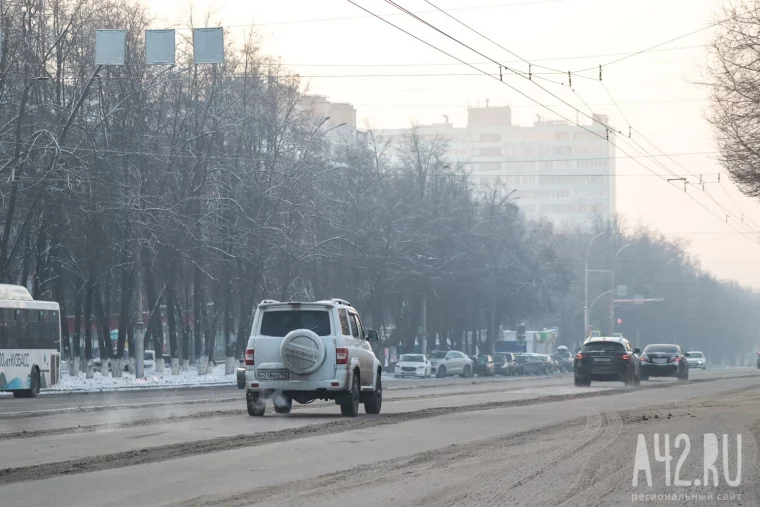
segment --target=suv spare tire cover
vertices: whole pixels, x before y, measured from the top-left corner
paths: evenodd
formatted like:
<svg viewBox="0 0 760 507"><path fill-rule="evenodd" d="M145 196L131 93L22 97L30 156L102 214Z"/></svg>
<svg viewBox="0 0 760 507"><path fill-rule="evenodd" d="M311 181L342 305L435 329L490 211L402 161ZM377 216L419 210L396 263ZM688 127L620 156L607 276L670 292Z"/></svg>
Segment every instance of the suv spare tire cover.
<svg viewBox="0 0 760 507"><path fill-rule="evenodd" d="M306 375L315 371L324 363L326 352L322 338L312 331L307 329L293 330L284 337L280 350L281 359L286 368L295 374Z"/></svg>

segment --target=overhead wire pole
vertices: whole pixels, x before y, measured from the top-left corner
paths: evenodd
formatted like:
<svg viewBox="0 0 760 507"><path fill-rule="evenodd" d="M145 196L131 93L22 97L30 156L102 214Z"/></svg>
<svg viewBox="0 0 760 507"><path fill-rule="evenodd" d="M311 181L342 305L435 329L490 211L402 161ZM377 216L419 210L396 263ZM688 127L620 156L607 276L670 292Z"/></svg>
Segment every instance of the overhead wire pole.
<svg viewBox="0 0 760 507"><path fill-rule="evenodd" d="M605 231L593 236L587 245L586 249L584 265L584 340L588 336L589 330L589 314L588 299L589 295L588 286L589 282L588 278L589 270L588 266L589 260L590 249L593 243L598 238L608 233Z"/></svg>
<svg viewBox="0 0 760 507"><path fill-rule="evenodd" d="M635 245L635 243L630 243L625 245L618 250L613 258L611 269L611 287L612 291L616 291L615 280L615 275L616 263L617 259L621 252L630 247ZM614 302L615 304L614 297L610 299L610 305L609 312L610 310L609 325L610 333L614 335Z"/></svg>

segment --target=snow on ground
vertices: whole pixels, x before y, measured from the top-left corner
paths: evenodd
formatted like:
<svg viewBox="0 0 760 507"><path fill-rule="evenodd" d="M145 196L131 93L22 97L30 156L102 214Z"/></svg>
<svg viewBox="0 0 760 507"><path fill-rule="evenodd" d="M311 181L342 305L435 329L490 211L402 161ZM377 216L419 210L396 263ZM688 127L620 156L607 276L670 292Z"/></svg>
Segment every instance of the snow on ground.
<svg viewBox="0 0 760 507"><path fill-rule="evenodd" d="M96 372L93 379L87 379L83 372L77 377L72 377L66 372L61 374L61 382L47 391L65 391L72 392L159 388L164 387L185 387L223 385L236 385L236 374L224 375L224 364L215 366L210 374L199 376L195 368L191 367L190 371L182 372L178 375L171 375L171 371L168 367L162 376L158 375L153 369L146 370L144 378L136 379L134 375L127 372L123 372L123 377L115 378Z"/></svg>

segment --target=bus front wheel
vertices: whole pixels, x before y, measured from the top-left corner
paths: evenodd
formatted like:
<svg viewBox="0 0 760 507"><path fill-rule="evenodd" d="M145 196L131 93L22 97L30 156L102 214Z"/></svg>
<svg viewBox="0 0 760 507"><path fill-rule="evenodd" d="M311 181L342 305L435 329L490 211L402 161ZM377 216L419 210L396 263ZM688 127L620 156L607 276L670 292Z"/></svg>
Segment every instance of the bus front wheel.
<svg viewBox="0 0 760 507"><path fill-rule="evenodd" d="M13 394L15 398L32 398L36 397L39 393L40 387L40 374L39 370L35 367L32 372L31 379L31 388L24 390L14 390Z"/></svg>

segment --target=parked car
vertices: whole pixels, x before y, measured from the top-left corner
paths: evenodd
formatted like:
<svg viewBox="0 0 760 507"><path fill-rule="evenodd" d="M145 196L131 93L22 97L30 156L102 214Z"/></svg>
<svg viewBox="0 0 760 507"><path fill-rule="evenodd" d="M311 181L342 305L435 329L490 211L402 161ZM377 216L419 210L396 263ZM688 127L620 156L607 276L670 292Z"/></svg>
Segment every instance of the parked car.
<svg viewBox="0 0 760 507"><path fill-rule="evenodd" d="M558 364L552 359L550 355L542 354L535 354L547 367L546 374L552 373L558 370Z"/></svg>
<svg viewBox="0 0 760 507"><path fill-rule="evenodd" d="M592 337L585 341L582 349L577 353L574 365L574 380L576 386L589 386L592 381L621 381L628 385L638 385L643 377L643 364L638 355L640 351L634 348L628 340L622 337Z"/></svg>
<svg viewBox="0 0 760 507"><path fill-rule="evenodd" d="M641 378L646 381L650 377L676 377L682 381L688 380L689 374L689 364L687 360L688 356L684 353L679 345L673 344L650 344L645 347L641 355Z"/></svg>
<svg viewBox="0 0 760 507"><path fill-rule="evenodd" d="M760 369L760 350L757 354L757 368Z"/></svg>
<svg viewBox="0 0 760 507"><path fill-rule="evenodd" d="M530 354L521 354L515 356L515 374L520 375L534 374L538 375L547 374L550 372L550 367L536 355Z"/></svg>
<svg viewBox="0 0 760 507"><path fill-rule="evenodd" d="M707 359L701 351L690 351L685 354L686 358L689 368L696 368L704 370L708 369L707 368Z"/></svg>
<svg viewBox="0 0 760 507"><path fill-rule="evenodd" d="M510 353L501 353L493 355L495 366L495 373L501 375L507 376L508 375L514 375L514 354Z"/></svg>
<svg viewBox="0 0 760 507"><path fill-rule="evenodd" d="M481 376L494 376L496 368L493 356L484 354L478 356L473 366L473 374Z"/></svg>
<svg viewBox="0 0 760 507"><path fill-rule="evenodd" d="M273 399L276 414L288 414L291 410L293 401L303 404L319 399L335 401L340 407L342 416L356 417L363 402L366 414L380 414L382 403L382 366L369 343L379 340L378 332L364 329L359 314L349 302L337 298L327 301L307 302L282 302L266 300L259 304L254 315L252 330L245 352L246 406L250 416L264 416L266 409L266 399Z"/></svg>
<svg viewBox="0 0 760 507"><path fill-rule="evenodd" d="M561 373L567 372L572 370L573 366L573 361L569 358L563 356L557 353L551 355L552 358L556 363L558 371L563 372Z"/></svg>
<svg viewBox="0 0 760 507"><path fill-rule="evenodd" d="M463 377L468 377L472 376L473 368L473 363L472 359L463 353L458 351L433 351L428 355L431 365L431 372L439 378L457 374Z"/></svg>
<svg viewBox="0 0 760 507"><path fill-rule="evenodd" d="M399 362L395 365L394 374L395 377L410 377L429 378L431 375L432 367L430 362L424 354L402 354L399 358Z"/></svg>
<svg viewBox="0 0 760 507"><path fill-rule="evenodd" d="M239 359L239 364L236 370L236 374L237 386L240 389L246 389L246 369L244 356Z"/></svg>

